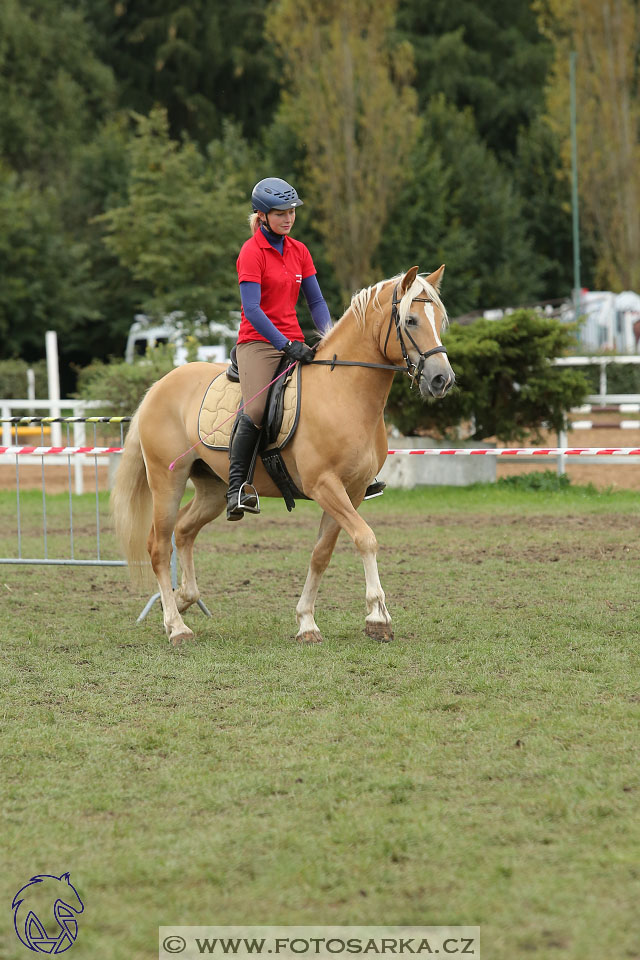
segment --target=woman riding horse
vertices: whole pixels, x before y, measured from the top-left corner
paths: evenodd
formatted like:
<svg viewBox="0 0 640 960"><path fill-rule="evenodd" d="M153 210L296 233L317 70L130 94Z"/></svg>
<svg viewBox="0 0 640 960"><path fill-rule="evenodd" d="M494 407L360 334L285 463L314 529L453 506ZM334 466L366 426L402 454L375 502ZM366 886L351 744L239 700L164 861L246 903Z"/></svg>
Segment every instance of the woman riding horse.
<svg viewBox="0 0 640 960"><path fill-rule="evenodd" d="M323 511L318 538L311 556L306 582L296 608L299 642L314 643L323 639L313 616L318 590L341 529L348 533L360 555L365 569L366 635L381 641L392 640L393 630L377 568L377 542L374 532L358 511L368 485L386 460L388 445L383 413L395 373L406 372L424 398L443 398L456 380L440 338L446 323L446 311L438 293L445 266L424 277L415 265L407 271L355 293L343 317L322 337L313 362L300 370L300 403L297 429L280 454L287 472L298 490L318 504ZM194 563L194 543L199 531L225 510L229 462L226 450L207 447L199 433L200 412L213 379L225 374L225 366L198 362L178 366L150 388L131 422L111 497L116 533L125 551L132 574L143 577L151 564L161 592L165 630L173 646L194 638L181 615L200 598ZM281 493L260 461L256 464L255 487L261 496L280 497ZM170 566L173 534L182 574L181 585L174 591ZM181 505L188 479L196 490L190 502ZM227 415L222 401L220 419Z"/></svg>
<svg viewBox="0 0 640 960"><path fill-rule="evenodd" d="M243 399L247 402L237 421L230 450L229 485L227 496L227 520L241 520L245 512L259 513L259 506L253 488L245 484L263 420L267 396L266 386L272 381L284 356L291 361L310 362L315 354L306 344L297 317L295 307L301 288L309 307L314 325L324 335L332 326L329 311L319 286L313 261L306 246L289 235L295 222L296 208L304 203L290 184L280 178L266 178L257 183L252 192L251 238L245 242L236 261L242 304L241 320L236 355Z"/></svg>

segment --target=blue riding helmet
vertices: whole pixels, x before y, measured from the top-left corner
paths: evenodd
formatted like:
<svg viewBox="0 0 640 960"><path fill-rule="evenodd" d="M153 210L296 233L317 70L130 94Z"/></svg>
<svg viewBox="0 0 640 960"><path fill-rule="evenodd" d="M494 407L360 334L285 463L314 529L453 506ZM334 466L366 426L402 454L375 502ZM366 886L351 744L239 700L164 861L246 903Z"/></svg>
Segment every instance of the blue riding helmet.
<svg viewBox="0 0 640 960"><path fill-rule="evenodd" d="M298 207L303 204L296 191L289 183L279 178L269 177L258 182L253 189L251 198L254 212L261 211L268 214L272 210L285 210Z"/></svg>

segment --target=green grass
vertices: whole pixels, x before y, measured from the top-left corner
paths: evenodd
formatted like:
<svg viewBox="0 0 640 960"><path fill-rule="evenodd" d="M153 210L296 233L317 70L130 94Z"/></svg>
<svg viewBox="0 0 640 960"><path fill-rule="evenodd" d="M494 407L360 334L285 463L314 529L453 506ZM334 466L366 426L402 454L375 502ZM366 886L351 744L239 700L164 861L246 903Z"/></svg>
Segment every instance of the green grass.
<svg viewBox="0 0 640 960"><path fill-rule="evenodd" d="M320 515L314 504L301 503L290 517L279 503L263 503L263 515L234 525L218 521L200 535L197 553L201 590L214 618L186 614L198 641L182 653L168 648L157 607L142 625L134 624L146 598L130 593L124 569L0 568L2 793L0 800L3 860L0 957L19 960L28 954L13 934L10 904L14 893L35 873L70 873L87 905L72 957L131 960L156 956L159 924L480 924L485 960L630 958L639 956L638 645L640 614L638 578L640 499L636 493L574 488L531 490L493 486L388 492L361 508L380 541L379 567L398 639L389 646L365 638L362 562L342 537L320 591L316 620L326 638L324 646L298 647L294 614ZM10 494L0 494L0 555L9 555L15 500ZM47 510L63 551L67 498L50 497ZM94 498L77 498L78 528L90 535ZM25 534L38 529L39 498L23 498ZM106 556L116 554L105 532Z"/></svg>

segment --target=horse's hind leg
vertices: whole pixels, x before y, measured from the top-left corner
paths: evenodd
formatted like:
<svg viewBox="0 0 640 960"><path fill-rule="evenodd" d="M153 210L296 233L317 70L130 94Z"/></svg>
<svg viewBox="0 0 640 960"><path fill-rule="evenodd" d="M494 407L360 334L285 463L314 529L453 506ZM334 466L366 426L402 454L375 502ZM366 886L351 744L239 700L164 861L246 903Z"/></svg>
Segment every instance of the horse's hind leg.
<svg viewBox="0 0 640 960"><path fill-rule="evenodd" d="M226 484L208 472L192 471L191 477L196 491L194 497L179 511L175 529L176 548L182 571L181 584L176 594L177 609L181 614L191 605L199 600L200 594L196 580L193 552L195 540L201 528L217 517L226 505Z"/></svg>
<svg viewBox="0 0 640 960"><path fill-rule="evenodd" d="M299 601L296 608L296 613L299 629L296 639L304 643L322 642L322 636L315 622L314 615L315 604L321 579L330 561L340 530L340 526L326 511L322 517L317 541L312 554L305 584Z"/></svg>
<svg viewBox="0 0 640 960"><path fill-rule="evenodd" d="M186 485L188 470L178 467L173 474L165 466L164 470L157 468L155 474L148 469L148 476L153 477L153 481L150 485L153 497L153 516L151 529L148 540L148 546L152 567L157 578L162 602L164 626L171 643L176 646L185 640L194 638L193 632L185 625L177 607L171 578L170 563L172 548L171 540L174 529L180 501Z"/></svg>

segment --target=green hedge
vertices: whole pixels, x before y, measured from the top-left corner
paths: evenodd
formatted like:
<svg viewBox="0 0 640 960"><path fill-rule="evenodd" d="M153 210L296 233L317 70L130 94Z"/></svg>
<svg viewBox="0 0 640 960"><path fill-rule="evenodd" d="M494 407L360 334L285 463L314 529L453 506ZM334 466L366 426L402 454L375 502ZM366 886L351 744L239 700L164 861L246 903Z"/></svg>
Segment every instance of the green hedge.
<svg viewBox="0 0 640 960"><path fill-rule="evenodd" d="M161 345L149 349L143 358L134 363L128 363L119 359L112 359L107 362L95 360L88 366L79 370L76 397L85 400L99 400L104 402L96 413L105 416L128 416L133 414L150 386L170 371L173 367L174 348L169 345Z"/></svg>
<svg viewBox="0 0 640 960"><path fill-rule="evenodd" d="M607 380L607 394L640 394L640 364L624 364L611 363L606 366ZM596 363L583 368L589 387L589 392L596 394L600 392L600 365Z"/></svg>
<svg viewBox="0 0 640 960"><path fill-rule="evenodd" d="M28 399L27 369L33 368L35 376L35 398L47 398L48 392L46 360L41 360L31 363L19 359L0 360L0 397L7 399Z"/></svg>
<svg viewBox="0 0 640 960"><path fill-rule="evenodd" d="M456 385L444 399L424 402L416 389L410 391L408 377L396 377L387 406L387 419L406 435L429 432L447 439L455 438L461 424L471 424L471 436L475 441L495 436L501 442L519 442L531 431L534 435L547 424L556 431L563 428L568 409L583 402L590 390L588 381L579 369L553 366L548 360L575 351L574 328L553 318L544 317L532 310L520 310L494 321L482 319L469 326L452 325L443 339L456 377Z"/></svg>

